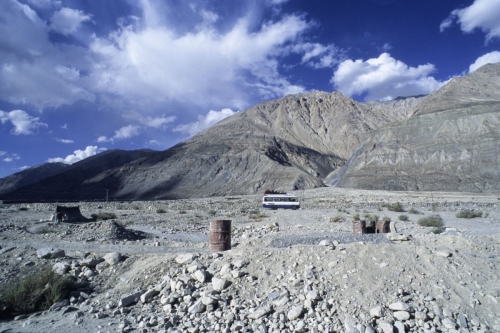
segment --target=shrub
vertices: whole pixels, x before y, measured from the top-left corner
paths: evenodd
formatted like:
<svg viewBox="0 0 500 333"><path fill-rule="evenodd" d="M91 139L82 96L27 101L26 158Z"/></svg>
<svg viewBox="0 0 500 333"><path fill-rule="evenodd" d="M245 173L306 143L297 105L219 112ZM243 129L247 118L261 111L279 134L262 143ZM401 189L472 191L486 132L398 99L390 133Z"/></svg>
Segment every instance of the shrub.
<svg viewBox="0 0 500 333"><path fill-rule="evenodd" d="M166 213L166 210L161 208L159 209L157 209L156 212L157 213L161 214Z"/></svg>
<svg viewBox="0 0 500 333"><path fill-rule="evenodd" d="M417 223L421 226L428 227L442 227L445 225L444 224L441 217L438 215L435 215L427 217L420 219L419 219Z"/></svg>
<svg viewBox="0 0 500 333"><path fill-rule="evenodd" d="M372 215L368 215L368 214L364 216L367 222L368 221L378 222L379 218L379 216L374 214Z"/></svg>
<svg viewBox="0 0 500 333"><path fill-rule="evenodd" d="M353 215L352 219L355 221L359 221L360 219L360 215L357 213Z"/></svg>
<svg viewBox="0 0 500 333"><path fill-rule="evenodd" d="M413 208L411 208L408 212L408 213L417 215L420 214L421 214L421 212Z"/></svg>
<svg viewBox="0 0 500 333"><path fill-rule="evenodd" d="M388 217L383 217L383 219L382 220L386 222L391 222L391 219Z"/></svg>
<svg viewBox="0 0 500 333"><path fill-rule="evenodd" d="M179 211L179 214L186 214L187 212L183 210Z"/></svg>
<svg viewBox="0 0 500 333"><path fill-rule="evenodd" d="M332 222L338 222L342 220L343 219L342 215L337 215L333 217L332 218L331 216L329 221Z"/></svg>
<svg viewBox="0 0 500 333"><path fill-rule="evenodd" d="M444 232L445 228L443 227L436 227L432 228L429 232L435 234L440 234Z"/></svg>
<svg viewBox="0 0 500 333"><path fill-rule="evenodd" d="M72 287L72 284L68 278L57 274L50 267L46 267L41 270L29 274L10 284L1 287L0 292L0 316L5 316L20 313L28 313L47 309L53 304L65 298Z"/></svg>
<svg viewBox="0 0 500 333"><path fill-rule="evenodd" d="M257 212L256 214L250 214L249 217L250 219L254 219L256 221L261 221L263 217L264 218L269 216L264 213Z"/></svg>
<svg viewBox="0 0 500 333"><path fill-rule="evenodd" d="M401 203L397 202L393 204L387 204L386 206L389 211L399 212L403 212L405 211Z"/></svg>
<svg viewBox="0 0 500 333"><path fill-rule="evenodd" d="M19 207L18 210L21 211L26 211L29 209L26 207Z"/></svg>
<svg viewBox="0 0 500 333"><path fill-rule="evenodd" d="M91 216L94 220L95 221L103 220L116 219L116 215L114 213L108 212L101 212L103 213L93 214Z"/></svg>
<svg viewBox="0 0 500 333"><path fill-rule="evenodd" d="M37 234L41 234L56 233L57 231L48 227L49 226L41 226L39 227L34 229L33 232L33 233Z"/></svg>
<svg viewBox="0 0 500 333"><path fill-rule="evenodd" d="M478 212L473 210L463 210L455 215L458 218L464 218L469 219L478 217L482 217L482 212Z"/></svg>
<svg viewBox="0 0 500 333"><path fill-rule="evenodd" d="M408 221L409 219L407 215L401 215L397 218L399 218L399 220L404 221Z"/></svg>
<svg viewBox="0 0 500 333"><path fill-rule="evenodd" d="M218 213L214 210L210 210L209 212L208 210L208 214L213 216L217 214Z"/></svg>

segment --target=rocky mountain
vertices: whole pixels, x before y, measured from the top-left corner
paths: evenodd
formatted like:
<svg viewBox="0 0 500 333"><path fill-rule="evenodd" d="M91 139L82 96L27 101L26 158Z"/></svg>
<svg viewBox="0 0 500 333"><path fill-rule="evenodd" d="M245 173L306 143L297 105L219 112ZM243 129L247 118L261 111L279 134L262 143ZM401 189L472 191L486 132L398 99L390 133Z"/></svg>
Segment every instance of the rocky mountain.
<svg viewBox="0 0 500 333"><path fill-rule="evenodd" d="M452 79L449 83L424 99L412 112L408 119L392 123L377 129L373 133L352 156L334 182L340 187L394 190L425 190L487 192L498 192L500 188L500 64L488 64L466 76Z"/></svg>
<svg viewBox="0 0 500 333"><path fill-rule="evenodd" d="M35 166L0 179L0 195L13 191L21 187L29 185L35 183L59 173L69 165L62 163L46 163L39 165Z"/></svg>
<svg viewBox="0 0 500 333"><path fill-rule="evenodd" d="M44 198L89 199L102 197L105 189L109 189L110 197L125 199L165 199L253 193L267 189L289 190L324 186L323 180L331 176L340 168L356 149L376 128L394 121L407 118L405 113L387 112L383 109L371 107L363 103L358 103L338 92L330 93L316 91L311 93L291 95L257 105L224 120L193 137L171 148L117 167L102 168L99 173L93 172L84 178L82 172L76 183L65 176L48 180L24 191L24 195L32 195L34 188L43 189Z"/></svg>
<svg viewBox="0 0 500 333"><path fill-rule="evenodd" d="M133 151L115 150L108 150L80 161L64 168L52 176L43 178L42 180L20 187L13 191L0 195L0 199L7 200L31 200L35 201L56 200L62 201L67 200L84 200L106 199L106 190L117 185L103 179L99 176L107 170L119 168L131 162L156 153L155 151L142 149Z"/></svg>

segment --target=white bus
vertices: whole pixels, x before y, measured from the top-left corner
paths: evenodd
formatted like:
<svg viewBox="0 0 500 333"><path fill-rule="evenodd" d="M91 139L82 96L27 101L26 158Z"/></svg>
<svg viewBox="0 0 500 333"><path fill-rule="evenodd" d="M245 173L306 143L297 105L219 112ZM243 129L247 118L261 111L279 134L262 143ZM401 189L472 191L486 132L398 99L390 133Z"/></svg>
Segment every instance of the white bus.
<svg viewBox="0 0 500 333"><path fill-rule="evenodd" d="M279 208L290 209L296 210L296 209L300 208L300 202L298 198L294 195L290 194L264 194L262 201L263 208L269 208L275 210Z"/></svg>

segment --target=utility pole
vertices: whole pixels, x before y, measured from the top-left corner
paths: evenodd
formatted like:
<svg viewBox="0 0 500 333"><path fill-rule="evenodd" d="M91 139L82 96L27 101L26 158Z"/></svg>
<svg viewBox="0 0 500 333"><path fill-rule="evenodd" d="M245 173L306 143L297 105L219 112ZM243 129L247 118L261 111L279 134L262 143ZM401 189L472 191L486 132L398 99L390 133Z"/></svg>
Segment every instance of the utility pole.
<svg viewBox="0 0 500 333"><path fill-rule="evenodd" d="M108 202L108 191L110 190L106 189L106 202Z"/></svg>

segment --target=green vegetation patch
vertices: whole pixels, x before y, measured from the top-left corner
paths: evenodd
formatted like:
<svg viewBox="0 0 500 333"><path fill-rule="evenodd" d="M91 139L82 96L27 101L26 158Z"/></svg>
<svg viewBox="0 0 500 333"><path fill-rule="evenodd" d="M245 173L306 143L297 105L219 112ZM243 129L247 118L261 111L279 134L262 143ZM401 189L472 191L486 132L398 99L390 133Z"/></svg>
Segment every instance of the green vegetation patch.
<svg viewBox="0 0 500 333"><path fill-rule="evenodd" d="M101 212L103 213L93 214L90 216L96 221L106 220L115 219L117 218L116 214L109 212Z"/></svg>
<svg viewBox="0 0 500 333"><path fill-rule="evenodd" d="M442 218L438 215L433 215L431 216L419 219L417 223L421 226L428 227L443 227L444 225Z"/></svg>
<svg viewBox="0 0 500 333"><path fill-rule="evenodd" d="M48 309L53 304L65 298L73 286L68 277L63 276L56 274L50 267L46 267L39 271L33 272L22 277L19 280L7 285L0 287L0 317L6 317L17 314L24 314Z"/></svg>
<svg viewBox="0 0 500 333"><path fill-rule="evenodd" d="M404 221L408 221L409 219L407 215L400 215L398 218L399 220Z"/></svg>
<svg viewBox="0 0 500 333"><path fill-rule="evenodd" d="M390 204L386 204L386 208L390 211L399 212L405 212L405 211L401 203L399 202L395 202L397 203Z"/></svg>
<svg viewBox="0 0 500 333"><path fill-rule="evenodd" d="M458 218L463 218L470 219L483 216L483 213L481 212L476 211L472 210L463 210L455 215Z"/></svg>

